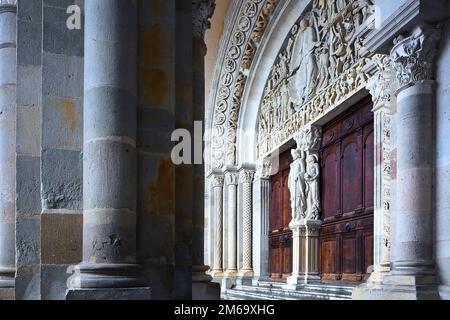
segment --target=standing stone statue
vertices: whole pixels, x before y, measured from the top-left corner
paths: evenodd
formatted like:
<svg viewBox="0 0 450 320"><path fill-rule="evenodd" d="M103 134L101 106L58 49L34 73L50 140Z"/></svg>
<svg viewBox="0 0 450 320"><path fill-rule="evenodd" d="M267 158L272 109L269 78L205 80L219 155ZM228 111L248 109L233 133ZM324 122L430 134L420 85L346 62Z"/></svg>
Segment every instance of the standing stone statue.
<svg viewBox="0 0 450 320"><path fill-rule="evenodd" d="M307 194L307 211L306 220L316 220L319 218L320 206L319 176L320 170L318 162L318 155L309 155L307 158L306 172L304 178L306 186Z"/></svg>
<svg viewBox="0 0 450 320"><path fill-rule="evenodd" d="M293 222L298 221L305 215L306 209L306 200L305 191L306 187L304 178L305 172L305 162L304 153L301 149L292 150L292 155L294 160L291 165L291 169L290 174L288 179L288 183L289 189L291 193L291 203Z"/></svg>
<svg viewBox="0 0 450 320"><path fill-rule="evenodd" d="M291 69L293 76L290 85L290 94L296 105L300 106L310 98L314 92L317 75L317 67L315 51L315 46L317 39L317 31L314 25L310 23L310 18L306 18L300 21L300 27L294 45L291 62Z"/></svg>

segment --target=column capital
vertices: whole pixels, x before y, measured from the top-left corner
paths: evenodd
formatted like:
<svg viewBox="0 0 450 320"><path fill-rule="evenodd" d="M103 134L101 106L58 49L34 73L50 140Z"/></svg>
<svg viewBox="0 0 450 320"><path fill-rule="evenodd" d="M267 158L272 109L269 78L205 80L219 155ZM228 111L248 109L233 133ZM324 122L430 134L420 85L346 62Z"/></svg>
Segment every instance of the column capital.
<svg viewBox="0 0 450 320"><path fill-rule="evenodd" d="M213 188L220 188L224 186L224 176L222 175L216 174L211 175L212 183Z"/></svg>
<svg viewBox="0 0 450 320"><path fill-rule="evenodd" d="M252 183L253 181L254 176L255 172L254 170L246 169L242 169L240 173L240 182L245 184L246 183Z"/></svg>
<svg viewBox="0 0 450 320"><path fill-rule="evenodd" d="M213 14L215 9L215 0L192 0L192 15L193 35L195 38L203 40L205 35L206 30L210 28L210 21L209 21Z"/></svg>
<svg viewBox="0 0 450 320"><path fill-rule="evenodd" d="M238 183L238 174L235 172L226 172L225 175L225 182L227 186L230 185L237 185Z"/></svg>
<svg viewBox="0 0 450 320"><path fill-rule="evenodd" d="M371 95L374 104L373 111L375 112L379 110L389 104L395 97L395 93L397 84L395 80L395 76L394 67L390 56L386 55L376 55L375 58L377 68L377 72L368 82L366 87L369 91Z"/></svg>
<svg viewBox="0 0 450 320"><path fill-rule="evenodd" d="M390 57L393 62L400 90L404 88L420 82L434 80L435 74L435 58L441 34L441 29L419 26L412 33L409 37L401 36L397 37L394 41L394 46L390 53Z"/></svg>
<svg viewBox="0 0 450 320"><path fill-rule="evenodd" d="M17 2L17 0L0 0L0 14L6 12L16 12Z"/></svg>
<svg viewBox="0 0 450 320"><path fill-rule="evenodd" d="M322 131L320 127L310 126L310 127L298 132L294 135L294 139L297 144L297 149L306 152L317 151L320 149L322 136Z"/></svg>
<svg viewBox="0 0 450 320"><path fill-rule="evenodd" d="M271 175L272 171L272 163L270 159L265 158L257 162L255 177L259 179L269 179Z"/></svg>

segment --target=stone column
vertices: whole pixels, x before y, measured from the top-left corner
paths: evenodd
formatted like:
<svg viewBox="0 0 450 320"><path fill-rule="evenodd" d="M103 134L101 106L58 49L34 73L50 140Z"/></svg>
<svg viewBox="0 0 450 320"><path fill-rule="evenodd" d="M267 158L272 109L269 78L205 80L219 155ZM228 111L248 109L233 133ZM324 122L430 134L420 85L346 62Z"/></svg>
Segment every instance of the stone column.
<svg viewBox="0 0 450 320"><path fill-rule="evenodd" d="M16 156L16 67L16 0L0 0L0 299L10 299L14 298L15 258L15 196L16 182L15 178Z"/></svg>
<svg viewBox="0 0 450 320"><path fill-rule="evenodd" d="M395 213L396 224L396 239L392 248L391 275L384 278L383 284L394 287L389 292L401 292L401 298L416 299L435 299L439 297L437 293L435 263L433 257L433 157L435 152L433 140L434 89L434 62L440 35L440 30L417 27L409 38L399 37L396 41L391 53L391 58L395 65L395 69L399 85L397 100L397 126L398 148L397 177L399 185L397 196L397 209Z"/></svg>
<svg viewBox="0 0 450 320"><path fill-rule="evenodd" d="M137 156L136 152L137 112L137 2L132 0L90 0L86 2L85 15L84 118L84 148L83 171L84 208L83 237L83 262L74 268L74 274L68 281L69 289L67 299L150 299L150 288L144 288L146 282L140 274L140 268L136 263L136 238Z"/></svg>
<svg viewBox="0 0 450 320"><path fill-rule="evenodd" d="M223 175L215 174L213 177L213 189L214 201L215 223L214 250L214 265L212 271L212 276L217 277L223 276L223 195L224 179Z"/></svg>
<svg viewBox="0 0 450 320"><path fill-rule="evenodd" d="M272 162L268 159L264 159L258 163L253 184L253 252L255 253L253 259L253 268L254 270L253 285L258 285L259 281L270 281L269 266L269 212L270 190L270 178L272 170Z"/></svg>
<svg viewBox="0 0 450 320"><path fill-rule="evenodd" d="M286 288L296 290L300 286L308 283L320 281L319 270L319 232L321 224L320 217L320 190L319 186L320 176L319 157L318 153L321 143L321 132L320 128L314 127L310 127L293 136L297 144L297 149L292 151L294 161L291 165L291 169L289 179L289 187L291 194L292 216L292 220L289 226L293 232L293 271L291 276L287 280Z"/></svg>
<svg viewBox="0 0 450 320"><path fill-rule="evenodd" d="M225 179L228 190L228 265L226 271L226 275L231 277L236 276L238 270L237 267L237 174L233 172L227 172L225 175Z"/></svg>
<svg viewBox="0 0 450 320"><path fill-rule="evenodd" d="M374 269L368 282L371 283L380 283L385 275L389 274L390 268L390 254L391 238L390 234L391 204L391 151L390 147L391 133L391 113L393 108L395 108L395 78L389 57L384 55L380 55L376 57L377 65L377 73L369 82L367 87L371 93L374 104L374 133L375 139L374 143L375 149L374 155L375 159L374 176L374 193L375 197L374 210Z"/></svg>
<svg viewBox="0 0 450 320"><path fill-rule="evenodd" d="M254 170L243 169L240 174L240 181L242 184L242 197L243 201L242 208L243 211L242 216L242 267L239 271L239 277L238 281L240 284L251 283L253 275L252 242L252 216L253 212L252 207L252 187L254 174Z"/></svg>

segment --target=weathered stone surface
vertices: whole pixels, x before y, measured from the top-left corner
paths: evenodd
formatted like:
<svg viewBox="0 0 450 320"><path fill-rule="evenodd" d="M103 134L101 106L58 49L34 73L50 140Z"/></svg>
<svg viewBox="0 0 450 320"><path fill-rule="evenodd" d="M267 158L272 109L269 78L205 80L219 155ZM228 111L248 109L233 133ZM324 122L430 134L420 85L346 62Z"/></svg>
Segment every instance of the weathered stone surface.
<svg viewBox="0 0 450 320"><path fill-rule="evenodd" d="M151 292L150 288L126 288L122 289L118 288L113 290L109 289L90 289L68 290L66 294L66 300L151 300Z"/></svg>

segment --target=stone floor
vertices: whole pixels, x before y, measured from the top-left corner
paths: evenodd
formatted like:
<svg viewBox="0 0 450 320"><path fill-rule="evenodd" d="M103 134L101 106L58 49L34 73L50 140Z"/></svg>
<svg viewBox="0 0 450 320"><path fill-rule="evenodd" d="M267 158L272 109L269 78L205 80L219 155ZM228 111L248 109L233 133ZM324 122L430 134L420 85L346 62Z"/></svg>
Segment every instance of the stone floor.
<svg viewBox="0 0 450 320"><path fill-rule="evenodd" d="M352 296L352 292L355 286L352 284L311 284L305 285L300 289L295 291L284 289L283 287L286 283L272 282L264 282L259 284L259 286L237 285L230 289L229 289L222 293L222 299L225 300L351 300Z"/></svg>

